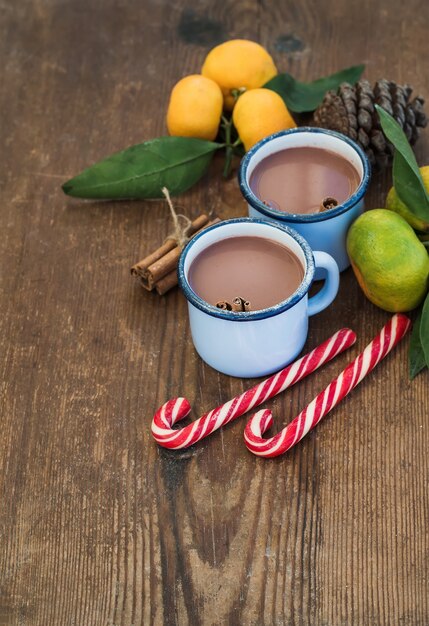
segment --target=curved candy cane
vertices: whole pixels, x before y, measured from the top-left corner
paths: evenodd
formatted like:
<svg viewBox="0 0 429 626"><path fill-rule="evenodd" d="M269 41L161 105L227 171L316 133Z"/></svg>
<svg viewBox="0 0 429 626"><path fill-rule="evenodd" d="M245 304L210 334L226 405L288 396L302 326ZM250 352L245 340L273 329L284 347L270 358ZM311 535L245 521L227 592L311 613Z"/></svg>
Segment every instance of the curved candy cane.
<svg viewBox="0 0 429 626"><path fill-rule="evenodd" d="M355 333L349 329L345 328L340 330L312 351L287 367L238 396L205 414L193 423L178 430L171 427L189 414L191 407L187 399L181 397L172 399L159 408L152 421L152 434L158 444L166 448L177 449L189 447L210 434L217 429L278 394L302 379L352 345L356 339Z"/></svg>
<svg viewBox="0 0 429 626"><path fill-rule="evenodd" d="M412 323L405 315L397 314L383 327L381 331L356 359L335 379L286 427L276 435L268 439L261 437L273 422L272 413L268 410L262 410L253 415L246 426L244 433L245 444L250 451L256 455L269 458L283 454L298 442L358 384L393 348L403 338Z"/></svg>

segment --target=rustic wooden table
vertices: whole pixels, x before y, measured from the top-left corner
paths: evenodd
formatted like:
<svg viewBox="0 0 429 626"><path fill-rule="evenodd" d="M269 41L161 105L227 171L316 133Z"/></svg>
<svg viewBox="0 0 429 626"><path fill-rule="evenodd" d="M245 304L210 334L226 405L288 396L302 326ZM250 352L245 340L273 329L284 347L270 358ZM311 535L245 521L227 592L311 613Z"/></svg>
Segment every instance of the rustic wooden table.
<svg viewBox="0 0 429 626"><path fill-rule="evenodd" d="M242 445L243 418L186 452L164 451L153 442L149 425L155 409L172 395L187 395L196 416L243 391L251 383L218 374L199 359L191 343L184 297L177 289L163 298L143 291L129 276L129 267L153 249L172 229L165 202L89 202L66 199L59 187L64 180L113 151L165 133L165 111L171 85L185 74L198 72L207 50L223 39L245 37L260 41L271 51L280 68L306 80L364 61L370 81L386 77L411 84L428 99L427 60L429 55L428 12L425 0L263 2L202 0L196 3L128 0L27 0L2 3L1 45L2 185L0 256L2 292L0 322L2 409L0 436L0 624L37 626L226 625L425 625L429 624L428 371L411 383L407 376L407 339L324 422L283 458L267 461L254 458ZM331 308L311 320L307 347L313 347L339 327L349 325L359 334L356 346L291 391L270 402L278 429L312 398L367 343L390 316L367 302L349 269L342 276L340 294ZM224 218L246 214L235 176L224 182L219 160L201 183L179 200L190 217L211 209ZM386 173L375 175L368 198L368 207L381 207L390 181ZM429 162L428 130L416 147L419 163Z"/></svg>

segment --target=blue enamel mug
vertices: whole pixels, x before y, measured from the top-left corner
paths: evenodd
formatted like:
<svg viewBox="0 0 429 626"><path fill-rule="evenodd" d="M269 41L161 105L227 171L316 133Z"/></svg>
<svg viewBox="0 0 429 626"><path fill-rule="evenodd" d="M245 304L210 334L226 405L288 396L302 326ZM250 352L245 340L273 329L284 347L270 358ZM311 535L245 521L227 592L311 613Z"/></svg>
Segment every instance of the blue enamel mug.
<svg viewBox="0 0 429 626"><path fill-rule="evenodd" d="M336 296L339 284L339 273L337 264L331 256L323 252L311 250L307 242L294 230L280 223L248 218L238 218L224 221L213 225L191 239L183 250L179 260L178 273L179 283L187 300L191 332L195 349L204 361L220 372L238 377L257 377L273 373L293 361L301 351L306 341L308 329L308 318L326 308ZM235 312L221 309L205 301L193 290L188 278L191 265L198 255L211 245L227 237L261 237L283 245L296 255L302 265L304 276L297 290L288 298L268 308L252 311ZM325 283L317 294L309 298L308 292L314 277L315 268L324 269ZM278 280L283 280L280 274Z"/></svg>
<svg viewBox="0 0 429 626"><path fill-rule="evenodd" d="M260 141L247 152L241 162L238 175L240 189L248 204L248 213L250 217L272 220L295 229L306 239L312 249L327 252L337 261L340 272L346 269L350 264L346 248L346 235L351 224L364 210L364 197L370 181L371 171L370 164L365 154L358 144L340 133L320 128L302 127L276 133ZM315 147L335 153L352 164L358 173L360 181L354 193L344 202L326 211L308 214L288 213L264 204L253 192L249 184L251 175L257 165L265 158L279 151L298 147ZM322 275L318 271L316 279Z"/></svg>

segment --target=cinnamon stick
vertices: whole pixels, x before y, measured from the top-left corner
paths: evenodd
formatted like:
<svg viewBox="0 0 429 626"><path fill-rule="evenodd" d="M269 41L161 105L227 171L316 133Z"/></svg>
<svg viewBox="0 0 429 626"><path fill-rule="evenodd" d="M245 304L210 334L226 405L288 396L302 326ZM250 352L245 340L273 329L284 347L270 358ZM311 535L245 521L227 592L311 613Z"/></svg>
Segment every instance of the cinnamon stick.
<svg viewBox="0 0 429 626"><path fill-rule="evenodd" d="M177 274L177 265L182 250L173 239L168 239L161 247L131 268L131 273L137 277L144 288L150 291L155 289L159 295L163 295L178 283ZM191 237L211 225L220 221L219 217L209 221L208 215L201 215L192 222L188 233Z"/></svg>
<svg viewBox="0 0 429 626"><path fill-rule="evenodd" d="M337 206L338 206L338 202L335 198L331 197L327 197L321 202L320 206L319 211L322 212L333 208Z"/></svg>
<svg viewBox="0 0 429 626"><path fill-rule="evenodd" d="M222 310L232 310L232 307L230 303L226 301L219 301L216 303L216 307Z"/></svg>
<svg viewBox="0 0 429 626"><path fill-rule="evenodd" d="M177 247L177 243L174 238L169 237L159 248L133 266L130 271L132 275L134 275L138 278L143 278L145 271L151 266ZM188 231L188 235L192 235L198 230L202 228L209 220L208 215L202 214L193 221L190 226Z"/></svg>
<svg viewBox="0 0 429 626"><path fill-rule="evenodd" d="M167 239L159 248L136 264L130 270L132 275L141 276L144 271L150 266L176 247L176 242L172 239Z"/></svg>
<svg viewBox="0 0 429 626"><path fill-rule="evenodd" d="M159 295L163 295L178 284L177 271L178 270L174 269L164 277L157 282L154 286L158 294Z"/></svg>
<svg viewBox="0 0 429 626"><path fill-rule="evenodd" d="M151 290L155 287L158 282L172 272L176 272L178 261L182 250L178 245L176 247L146 269L143 273L141 280L142 284L146 289ZM204 226L192 234L196 234L205 228L219 221L219 217L206 223ZM176 283L169 288L171 288L177 284L177 279Z"/></svg>
<svg viewBox="0 0 429 626"><path fill-rule="evenodd" d="M244 310L243 305L243 301L241 297L237 297L233 299L232 304L232 311L237 312L241 312Z"/></svg>
<svg viewBox="0 0 429 626"><path fill-rule="evenodd" d="M251 310L250 302L241 297L235 297L232 303L232 311L239 312L247 311L247 312Z"/></svg>

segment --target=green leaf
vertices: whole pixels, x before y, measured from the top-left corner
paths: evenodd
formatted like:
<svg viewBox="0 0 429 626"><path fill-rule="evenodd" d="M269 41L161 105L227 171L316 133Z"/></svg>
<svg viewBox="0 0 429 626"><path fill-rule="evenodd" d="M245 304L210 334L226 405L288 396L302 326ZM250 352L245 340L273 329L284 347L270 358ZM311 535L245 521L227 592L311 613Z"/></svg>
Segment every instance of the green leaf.
<svg viewBox="0 0 429 626"><path fill-rule="evenodd" d="M328 90L337 90L341 83L346 82L353 84L359 80L365 68L364 64L350 67L329 76L324 77L308 83L300 82L296 80L289 74L285 73L279 74L266 83L264 87L272 90L279 94L285 102L289 110L297 113L314 111L322 101L325 95Z"/></svg>
<svg viewBox="0 0 429 626"><path fill-rule="evenodd" d="M424 355L426 364L429 368L429 294L425 300L423 306L421 314L420 329L419 335L420 337L420 341Z"/></svg>
<svg viewBox="0 0 429 626"><path fill-rule="evenodd" d="M195 138L177 137L170 136L158 138L130 147L99 162L63 184L62 188L65 194L75 197L97 199L163 198L161 189L166 186L172 196L185 191L198 181L206 171L216 150L223 145Z"/></svg>
<svg viewBox="0 0 429 626"><path fill-rule="evenodd" d="M429 221L429 196L427 192L413 151L402 129L393 117L378 105L375 106L379 116L383 132L395 148L393 167L393 181L395 189L399 197L402 201L413 214L425 221Z"/></svg>
<svg viewBox="0 0 429 626"><path fill-rule="evenodd" d="M412 381L420 371L426 367L426 362L425 357L420 339L421 312L420 312L413 326L410 343L408 356L409 364L409 376Z"/></svg>

